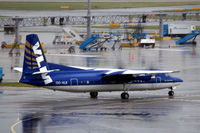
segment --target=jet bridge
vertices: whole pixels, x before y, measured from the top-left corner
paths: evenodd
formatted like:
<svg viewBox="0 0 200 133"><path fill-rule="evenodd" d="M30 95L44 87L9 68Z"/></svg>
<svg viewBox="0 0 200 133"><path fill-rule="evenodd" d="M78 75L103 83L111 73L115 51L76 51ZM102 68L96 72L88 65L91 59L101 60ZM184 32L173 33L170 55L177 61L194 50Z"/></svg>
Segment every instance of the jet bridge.
<svg viewBox="0 0 200 133"><path fill-rule="evenodd" d="M192 33L187 35L180 39L181 40L176 41L176 44L195 44L196 43L195 40L198 35L200 35L200 31L199 30L195 30L193 31L192 32ZM191 40L192 39L192 41L188 41Z"/></svg>

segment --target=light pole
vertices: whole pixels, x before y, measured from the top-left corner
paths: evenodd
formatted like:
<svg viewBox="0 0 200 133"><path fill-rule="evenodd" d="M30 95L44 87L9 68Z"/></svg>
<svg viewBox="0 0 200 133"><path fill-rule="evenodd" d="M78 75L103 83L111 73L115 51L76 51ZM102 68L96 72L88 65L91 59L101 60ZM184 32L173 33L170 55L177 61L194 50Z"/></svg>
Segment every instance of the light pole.
<svg viewBox="0 0 200 133"><path fill-rule="evenodd" d="M9 55L12 55L13 53L14 47L15 49L17 45L20 45L20 35L19 31L20 33L19 29L20 23L23 19L24 18L16 17L11 19L14 21L15 21L15 35L16 41L13 46L11 50L9 51ZM16 54L20 54L19 50Z"/></svg>
<svg viewBox="0 0 200 133"><path fill-rule="evenodd" d="M91 31L91 12L90 11L91 7L90 0L88 0L88 6L87 19L87 38L90 37Z"/></svg>
<svg viewBox="0 0 200 133"><path fill-rule="evenodd" d="M165 14L158 14L159 18L159 28L160 26L159 31L159 37L162 38L163 38L163 17L167 15Z"/></svg>

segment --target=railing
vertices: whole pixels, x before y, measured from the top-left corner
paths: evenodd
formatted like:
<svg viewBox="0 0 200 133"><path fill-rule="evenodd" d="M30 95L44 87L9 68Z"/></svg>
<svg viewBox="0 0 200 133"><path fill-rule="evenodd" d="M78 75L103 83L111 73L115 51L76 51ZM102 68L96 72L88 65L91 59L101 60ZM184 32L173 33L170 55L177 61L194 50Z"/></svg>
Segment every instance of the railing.
<svg viewBox="0 0 200 133"><path fill-rule="evenodd" d="M159 17L156 17L156 16L161 14L166 15L163 17L163 21L175 21L180 20L195 21L199 21L199 12L181 13L175 13L171 12L163 13L149 12L151 13L136 13L132 15L122 15L94 16L91 17L91 24L101 24L120 23L125 23L135 21L133 22L138 22L141 17L145 14L146 18L146 22L159 22ZM20 26L26 27L39 26L58 25L86 25L87 23L87 16L55 16L47 17L49 16L45 17L23 17L23 21L20 22ZM0 27L4 27L4 25L14 25L15 23L12 18L13 17L2 17L4 18L0 18ZM171 17L169 16L173 16L176 15L180 16L178 20L177 18L179 17ZM155 14L155 16L151 16L150 14ZM182 14L187 14L186 16ZM179 19L182 17L184 19Z"/></svg>

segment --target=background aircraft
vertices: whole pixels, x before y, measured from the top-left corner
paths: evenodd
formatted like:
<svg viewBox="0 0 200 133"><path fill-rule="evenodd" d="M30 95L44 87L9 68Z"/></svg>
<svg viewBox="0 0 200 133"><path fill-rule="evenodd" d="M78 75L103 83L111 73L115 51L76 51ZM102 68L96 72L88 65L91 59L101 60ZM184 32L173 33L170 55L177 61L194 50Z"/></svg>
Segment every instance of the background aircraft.
<svg viewBox="0 0 200 133"><path fill-rule="evenodd" d="M26 36L25 52L24 57L24 61L21 79L20 80L21 83L25 83L44 87L49 89L62 91L73 92L90 92L91 98L97 98L99 92L122 91L121 96L122 99L128 99L129 97L128 91L134 91L155 90L169 88L169 97L174 95L173 87L179 85L184 80L174 77L170 76L169 73L173 73L178 71L149 70L130 70L122 69L88 68L81 67L67 66L61 65L47 62L44 53L42 49L37 34L31 34Z"/></svg>

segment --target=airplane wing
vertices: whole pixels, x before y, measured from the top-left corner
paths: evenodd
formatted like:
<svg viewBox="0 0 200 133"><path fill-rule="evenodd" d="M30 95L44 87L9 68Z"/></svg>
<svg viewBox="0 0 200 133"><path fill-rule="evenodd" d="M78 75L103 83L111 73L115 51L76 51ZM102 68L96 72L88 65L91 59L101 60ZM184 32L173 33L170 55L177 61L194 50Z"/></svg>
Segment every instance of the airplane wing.
<svg viewBox="0 0 200 133"><path fill-rule="evenodd" d="M135 75L149 74L152 75L164 73L174 73L179 71L169 71L155 70L127 70L123 72L122 75L130 74Z"/></svg>
<svg viewBox="0 0 200 133"><path fill-rule="evenodd" d="M106 80L119 82L126 83L124 82L129 82L135 79L136 79L137 76L141 76L139 77L145 80L149 79L156 74L160 74L175 73L180 71L171 71L155 70L126 70L114 69L112 70L111 70L105 73L103 79Z"/></svg>
<svg viewBox="0 0 200 133"><path fill-rule="evenodd" d="M112 70L111 70L105 73L105 76L118 75L130 75L137 76L145 74L153 75L158 74L162 74L160 73L164 74L171 73L176 73L180 71L170 71L156 70L126 70L114 69Z"/></svg>

